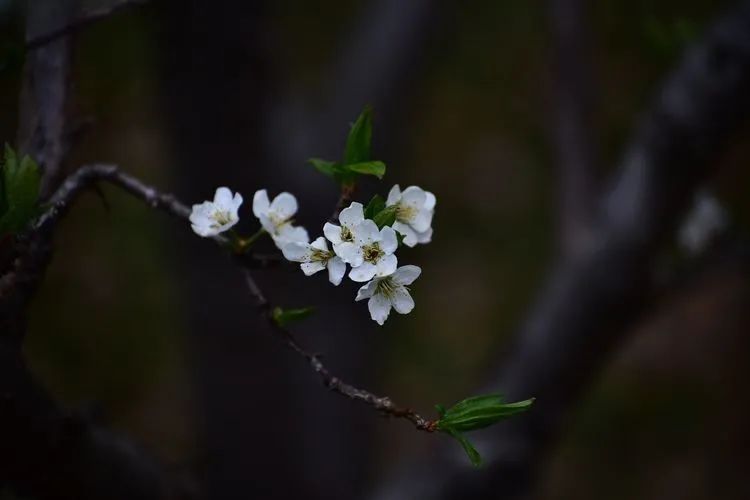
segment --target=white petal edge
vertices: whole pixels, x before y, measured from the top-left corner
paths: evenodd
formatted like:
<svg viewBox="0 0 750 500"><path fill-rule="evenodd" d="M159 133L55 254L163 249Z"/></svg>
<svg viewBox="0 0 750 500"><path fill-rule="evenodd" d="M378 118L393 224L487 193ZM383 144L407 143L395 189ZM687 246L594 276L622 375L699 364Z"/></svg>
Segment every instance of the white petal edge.
<svg viewBox="0 0 750 500"><path fill-rule="evenodd" d="M377 267L369 262L364 262L360 265L352 268L349 274L350 279L356 282L365 282L371 280L375 275L377 271Z"/></svg>
<svg viewBox="0 0 750 500"><path fill-rule="evenodd" d="M415 304L413 299L407 290L403 287L398 287L394 292L390 299L394 308L398 313L403 314L407 314L411 312L414 308Z"/></svg>
<svg viewBox="0 0 750 500"><path fill-rule="evenodd" d="M364 220L363 204L356 202L352 202L349 207L342 210L339 216L339 220L341 224L346 226L353 227Z"/></svg>
<svg viewBox="0 0 750 500"><path fill-rule="evenodd" d="M391 188L387 197L386 204L387 206L391 206L399 202L401 199L402 194L401 193L400 186L397 184Z"/></svg>
<svg viewBox="0 0 750 500"><path fill-rule="evenodd" d="M310 260L310 245L299 242L289 242L284 244L281 249L284 256L287 260L294 262L306 262Z"/></svg>
<svg viewBox="0 0 750 500"><path fill-rule="evenodd" d="M327 222L324 224L323 231L325 237L335 245L342 242L341 237L341 227L331 223Z"/></svg>
<svg viewBox="0 0 750 500"><path fill-rule="evenodd" d="M359 289L355 301L360 301L372 297L377 287L378 280L372 280L360 288Z"/></svg>
<svg viewBox="0 0 750 500"><path fill-rule="evenodd" d="M380 248L387 254L392 254L397 249L398 245L398 240L395 233L394 228L385 226L381 231L380 234L381 243L380 241Z"/></svg>
<svg viewBox="0 0 750 500"><path fill-rule="evenodd" d="M387 276L392 274L396 271L397 267L397 259L395 255L391 254L392 255L387 255L380 258L377 263L377 267L376 276L381 277Z"/></svg>
<svg viewBox="0 0 750 500"><path fill-rule="evenodd" d="M338 286L341 282L345 274L346 270L346 265L341 258L337 256L330 259L327 264L329 276L329 280L334 286Z"/></svg>
<svg viewBox="0 0 750 500"><path fill-rule="evenodd" d="M399 284L406 285L410 285L420 276L422 271L420 267L413 265L406 265L399 268L394 272L393 277Z"/></svg>
<svg viewBox="0 0 750 500"><path fill-rule="evenodd" d="M282 221L290 218L298 211L298 204L296 198L290 193L286 192L282 192L274 198L270 206L270 211L275 213Z"/></svg>
<svg viewBox="0 0 750 500"><path fill-rule="evenodd" d="M255 192L253 199L253 214L260 219L261 215L265 215L268 213L270 206L269 198L265 189L262 189Z"/></svg>
<svg viewBox="0 0 750 500"><path fill-rule="evenodd" d="M300 264L300 267L306 276L310 276L326 268L325 263L320 261L316 261L314 262L307 262Z"/></svg>
<svg viewBox="0 0 750 500"><path fill-rule="evenodd" d="M371 297L368 303L368 308L372 319L382 326L387 319L389 315L391 307L391 302L382 295L376 294Z"/></svg>

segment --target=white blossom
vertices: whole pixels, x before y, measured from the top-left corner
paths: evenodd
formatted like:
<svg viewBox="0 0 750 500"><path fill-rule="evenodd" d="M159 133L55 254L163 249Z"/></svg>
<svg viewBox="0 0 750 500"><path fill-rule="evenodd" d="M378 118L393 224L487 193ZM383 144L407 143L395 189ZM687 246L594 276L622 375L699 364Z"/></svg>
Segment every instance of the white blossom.
<svg viewBox="0 0 750 500"><path fill-rule="evenodd" d="M394 253L398 246L398 242L395 231L390 227L383 227L380 231L374 221L366 219L355 226L353 231L354 237L354 242L342 242L335 250L342 260L352 266L349 276L355 282L365 282L370 280L374 277L382 277L392 274L397 268L397 259Z"/></svg>
<svg viewBox="0 0 750 500"><path fill-rule="evenodd" d="M297 200L293 195L287 192L283 192L278 195L270 203L266 189L256 191L253 200L253 213L260 221L264 229L270 234L278 248L282 249L288 243L294 242L309 243L309 237L307 232L302 226L294 226L292 218L298 210Z"/></svg>
<svg viewBox="0 0 750 500"><path fill-rule="evenodd" d="M333 245L335 252L342 243L353 243L355 238L355 232L358 225L366 219L364 219L363 204L356 202L352 202L349 207L343 209L339 215L340 226L327 222L324 226L323 230L326 237Z"/></svg>
<svg viewBox="0 0 750 500"><path fill-rule="evenodd" d="M369 298L368 308L373 320L382 326L388 317L392 307L400 314L407 314L412 311L415 305L408 288L421 274L421 268L413 265L407 265L399 268L389 276L377 277L359 289L356 299L357 302Z"/></svg>
<svg viewBox="0 0 750 500"><path fill-rule="evenodd" d="M433 231L431 226L436 203L436 198L434 194L416 186L409 186L402 193L398 184L390 190L386 203L387 207L395 206L395 222L392 227L404 236L403 243L411 248L420 243L427 243L431 241Z"/></svg>
<svg viewBox="0 0 750 500"><path fill-rule="evenodd" d="M346 271L346 265L341 258L329 249L325 238L321 236L310 244L298 242L293 242L285 244L282 249L283 254L288 260L301 263L300 267L307 277L327 268L330 282L335 285L339 285Z"/></svg>
<svg viewBox="0 0 750 500"><path fill-rule="evenodd" d="M242 196L238 193L234 194L226 187L219 187L215 192L213 201L206 201L200 204L193 205L189 220L195 233L202 237L211 237L219 234L231 228L239 221L238 210L243 202Z"/></svg>

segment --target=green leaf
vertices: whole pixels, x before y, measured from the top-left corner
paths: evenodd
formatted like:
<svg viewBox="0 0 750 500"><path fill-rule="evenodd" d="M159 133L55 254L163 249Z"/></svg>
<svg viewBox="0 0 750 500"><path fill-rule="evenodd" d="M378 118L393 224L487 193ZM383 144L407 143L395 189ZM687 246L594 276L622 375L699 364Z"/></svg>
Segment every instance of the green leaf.
<svg viewBox="0 0 750 500"><path fill-rule="evenodd" d="M386 226L391 226L394 224L396 215L396 206L391 206L385 208L378 213L373 217L373 221L375 222L379 229L381 229Z"/></svg>
<svg viewBox="0 0 750 500"><path fill-rule="evenodd" d="M295 309L283 309L280 307L275 307L272 312L272 316L277 325L283 328L294 322L298 322L312 315L315 310L313 307L307 307Z"/></svg>
<svg viewBox="0 0 750 500"><path fill-rule="evenodd" d="M30 157L25 156L19 161L17 155L10 146L6 145L5 150L5 161L2 168L2 189L3 193L0 216L0 234L11 232L17 232L23 229L36 214L39 193L40 175L38 166Z"/></svg>
<svg viewBox="0 0 750 500"><path fill-rule="evenodd" d="M481 456L477 450L473 446L467 438L460 433L452 429L446 429L442 432L445 432L454 438L460 443L471 462L473 466L477 467L481 466L482 462Z"/></svg>
<svg viewBox="0 0 750 500"><path fill-rule="evenodd" d="M384 163L380 161L367 161L369 162L364 162L349 164L345 165L345 168L350 171L358 174L371 175L375 176L379 179L382 179L386 171L386 167Z"/></svg>
<svg viewBox="0 0 750 500"><path fill-rule="evenodd" d="M336 167L339 165L335 162L329 161L317 158L311 158L306 160L315 168L320 172L327 176L333 178L337 172Z"/></svg>
<svg viewBox="0 0 750 500"><path fill-rule="evenodd" d="M534 398L513 403L504 403L501 394L491 394L464 399L444 412L437 424L439 429L451 429L458 432L463 432L475 430L487 427L518 413L526 411L533 404Z"/></svg>
<svg viewBox="0 0 750 500"><path fill-rule="evenodd" d="M370 106L366 106L352 126L350 130L347 138L344 156L344 165L350 165L369 161L371 157L372 119L372 111Z"/></svg>
<svg viewBox="0 0 750 500"><path fill-rule="evenodd" d="M379 194L375 194L372 198L367 205L364 210L364 215L365 219L372 219L385 208L385 200Z"/></svg>

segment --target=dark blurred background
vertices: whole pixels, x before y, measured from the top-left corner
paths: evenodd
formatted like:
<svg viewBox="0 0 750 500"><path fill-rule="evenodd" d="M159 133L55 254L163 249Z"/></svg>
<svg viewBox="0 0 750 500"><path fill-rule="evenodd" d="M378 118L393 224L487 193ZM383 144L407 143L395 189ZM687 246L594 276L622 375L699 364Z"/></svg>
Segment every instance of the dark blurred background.
<svg viewBox="0 0 750 500"><path fill-rule="evenodd" d="M375 106L374 149L389 167L383 183L367 181L356 194L360 202L392 186L417 184L437 194L434 243L401 253L400 262L419 264L424 272L412 289L418 307L408 316L393 315L382 329L370 321L365 304L353 304L354 283L332 289L321 275L307 279L293 268L258 272L271 300L290 307L316 304L319 313L296 329L303 344L324 354L332 370L347 380L430 414L435 403L449 404L489 386L514 351L515 339L559 260L574 257L590 236L583 221L595 210L636 129L669 72L716 18L738 3L724 0L555 1L329 0L240 1L158 0L123 9L74 33L69 112L79 129L65 169L96 161L110 162L191 204L210 198L216 186L228 185L245 196L240 227L247 234L257 228L249 206L254 190L291 191L300 201L299 221L316 235L338 198L336 186L305 163L306 157L338 158L349 126L366 103ZM435 453L461 453L447 437L418 433L403 422L383 419L364 406L326 391L306 365L265 330L231 261L180 223L107 186L103 188L105 203L93 192L82 197L58 231L55 257L32 307L25 350L31 367L57 399L139 443L200 498L367 498L372 490L389 499L388 483L417 463L429 464ZM601 356L535 463L533 480L525 480L523 496L541 499L749 498L750 441L748 381L748 261L747 132L740 129L710 162L697 188L714 208L696 223L699 243L691 246L679 233L693 202L683 203L651 254L649 272L660 287L641 290L638 311L611 320L624 329L609 349L584 355ZM24 10L40 5L0 1L2 61L0 139L15 142L23 58ZM112 0L86 0L74 7L79 13L109 5ZM440 468L427 465L419 481L446 479ZM489 488L479 498L507 498L503 491ZM553 346L560 357L569 347Z"/></svg>

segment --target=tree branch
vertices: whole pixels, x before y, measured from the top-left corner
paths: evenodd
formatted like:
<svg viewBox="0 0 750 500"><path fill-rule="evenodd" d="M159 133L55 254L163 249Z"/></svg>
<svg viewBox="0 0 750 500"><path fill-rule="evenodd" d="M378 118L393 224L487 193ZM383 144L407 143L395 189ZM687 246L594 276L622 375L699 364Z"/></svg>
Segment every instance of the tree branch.
<svg viewBox="0 0 750 500"><path fill-rule="evenodd" d="M323 364L319 355L310 352L301 347L294 336L288 329L280 327L272 316L273 307L266 298L252 276L250 269L243 269L243 271L248 288L255 299L257 308L266 319L270 329L284 341L286 346L307 360L311 369L319 375L325 387L350 399L363 402L382 414L393 417L406 419L412 423L416 429L428 432L434 432L436 428L436 422L427 419L410 409L397 406L389 397L378 396L366 390L352 386L330 372Z"/></svg>
<svg viewBox="0 0 750 500"><path fill-rule="evenodd" d="M300 346L291 332L277 324L272 315L273 308L253 278L250 269L269 265L264 257L241 254L236 256L242 270L246 284L254 297L259 311L266 319L272 331L280 337L289 348L306 359L310 366L320 377L327 388L348 398L366 403L374 409L386 415L408 420L419 430L430 432L435 430L434 423L409 409L397 406L390 398L376 395L366 390L352 386L330 372L321 361L320 356L307 351ZM56 193L50 198L49 207L39 218L33 227L33 232L44 234L50 232L80 193L96 181L107 181L146 203L149 207L166 212L181 219L188 219L191 210L172 195L159 192L154 188L143 183L136 178L121 171L114 165L97 164L82 167L64 181ZM220 235L213 238L216 243L226 246L228 239Z"/></svg>
<svg viewBox="0 0 750 500"><path fill-rule="evenodd" d="M559 238L562 253L573 254L584 245L589 236L590 215L593 195L592 189L596 138L590 119L593 91L592 74L588 59L588 46L584 0L548 0L548 16L551 28L553 67L553 85L555 89L556 110L553 136L557 155L555 159L558 167Z"/></svg>
<svg viewBox="0 0 750 500"><path fill-rule="evenodd" d="M451 453L434 453L429 461L403 470L379 492L378 499L485 499L489 491L502 493L508 498L518 498L529 492L539 460L561 431L564 419L636 320L647 309L658 245L673 233L686 206L723 147L748 116L750 102L750 2L744 1L731 13L719 20L701 42L688 50L680 66L668 78L651 109L640 124L610 188L603 196L590 245L579 255L561 262L518 334L508 364L489 385L494 390L500 389L511 399L520 395L536 395L536 406L522 419L510 420L485 433L479 447L487 452L487 465L480 471L468 471Z"/></svg>
<svg viewBox="0 0 750 500"><path fill-rule="evenodd" d="M26 45L26 50L30 52L40 48L50 43L73 33L87 26L112 15L120 11L133 6L146 4L149 0L118 0L102 7L90 10L66 23L59 26L44 33L27 38Z"/></svg>

